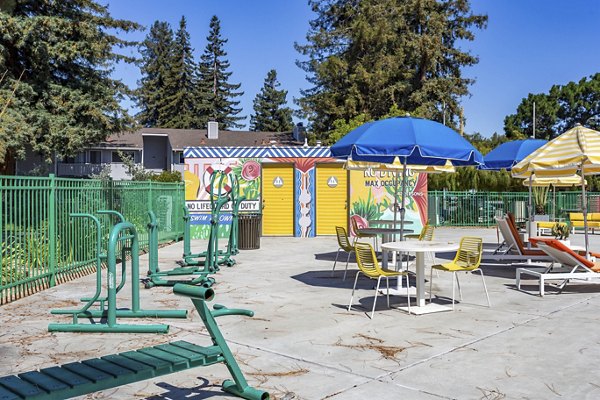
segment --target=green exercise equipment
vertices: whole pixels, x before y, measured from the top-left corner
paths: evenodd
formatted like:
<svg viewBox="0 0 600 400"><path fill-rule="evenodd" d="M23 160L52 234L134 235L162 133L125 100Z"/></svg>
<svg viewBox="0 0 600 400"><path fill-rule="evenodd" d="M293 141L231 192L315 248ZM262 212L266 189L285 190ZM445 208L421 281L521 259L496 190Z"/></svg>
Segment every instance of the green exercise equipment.
<svg viewBox="0 0 600 400"><path fill-rule="evenodd" d="M96 291L93 297L82 299L85 303L83 307L73 310L60 309L51 311L52 314L72 315L73 319L72 323L53 323L48 326L48 331L73 332L109 332L132 333L167 333L170 326L162 324L152 324L138 325L117 323L117 318L187 318L187 310L145 310L140 308L139 287L139 246L137 232L135 226L120 216L120 222L113 226L110 232L106 257L102 254L100 221L95 216L90 214L77 213L70 216L74 218L88 218L95 224L97 233L96 256ZM127 252L131 258L131 305L130 309L117 308L117 294L123 287L126 281L127 271ZM107 265L107 297L100 297L102 290L102 262L105 257ZM117 286L116 273L117 247L122 245L121 260L121 282ZM89 324L79 322L79 318L101 318L102 320ZM92 305L100 303L99 309L91 309ZM104 211L101 213L118 215L114 212Z"/></svg>
<svg viewBox="0 0 600 400"><path fill-rule="evenodd" d="M150 288L156 286L172 286L178 283L186 283L194 285L201 284L202 286L209 287L213 285L215 281L213 277L208 277L209 271L201 270L196 266L181 266L169 270L161 271L159 267L158 250L158 222L155 214L152 210L148 212L150 221L148 224L149 236L149 263L148 278L145 282L145 287ZM185 275L191 276L188 280L181 279L169 279L169 277L176 276L182 276Z"/></svg>
<svg viewBox="0 0 600 400"><path fill-rule="evenodd" d="M43 400L66 399L157 377L197 367L207 366L224 362L233 379L226 379L221 386L224 391L248 400L269 400L269 393L249 386L240 368L218 326L216 318L229 315L253 316L253 311L241 309L229 309L224 306L215 304L211 312L206 303L214 298L214 289L182 284L176 284L173 289L174 293L191 299L210 336L212 345L203 346L180 340L155 346L85 360L2 377L0 377L0 400Z"/></svg>

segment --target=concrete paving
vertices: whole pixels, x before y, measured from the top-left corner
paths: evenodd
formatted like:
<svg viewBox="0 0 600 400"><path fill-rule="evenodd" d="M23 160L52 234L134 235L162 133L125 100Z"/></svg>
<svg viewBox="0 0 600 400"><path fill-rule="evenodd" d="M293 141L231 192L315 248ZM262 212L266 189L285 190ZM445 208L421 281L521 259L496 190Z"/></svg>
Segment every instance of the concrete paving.
<svg viewBox="0 0 600 400"><path fill-rule="evenodd" d="M223 268L216 274L215 303L255 310L255 318L236 316L218 318L218 322L250 384L270 392L273 399L552 399L600 399L600 379L595 372L600 365L600 315L596 309L600 304L600 285L585 283L572 283L561 293L550 288L544 298L537 296L535 281L525 282L532 295L515 289L515 266L485 264L483 268L493 307L488 309L479 274L460 275L464 300L457 303L455 311L415 316L393 308L406 303L406 297L392 296L392 309L387 309L385 297L379 297L374 319L368 319L374 296L373 282L360 278L352 310L347 311L356 265L351 259L348 278L342 282L343 261L332 278L331 271L338 243L333 236L307 239L263 237L260 249L243 251L235 257L238 265ZM52 322L68 322L68 316L50 315L50 309L78 307L80 297L93 293L95 277L90 275L41 292L1 307L0 376L91 358L181 339L204 345L211 342L190 300L172 295L170 287L141 288L142 308L184 308L191 311L186 320L132 320L128 323L166 322L172 326L168 334L47 333L47 325ZM89 399L179 399L234 398L221 391L220 384L229 377L226 366L220 365L198 368L84 396ZM497 243L496 229L438 228L436 240L456 240L465 235L482 236L490 248ZM440 273L432 282L436 302L448 303L451 295L451 274ZM160 269L170 269L181 256L182 243L160 248ZM130 290L127 286L119 298L121 307L126 307ZM584 244L581 233L570 236L573 244ZM592 235L592 248L600 248L600 235ZM193 242L193 250L203 251L206 242ZM141 257L142 272L147 264L146 255ZM441 262L452 254L437 254Z"/></svg>

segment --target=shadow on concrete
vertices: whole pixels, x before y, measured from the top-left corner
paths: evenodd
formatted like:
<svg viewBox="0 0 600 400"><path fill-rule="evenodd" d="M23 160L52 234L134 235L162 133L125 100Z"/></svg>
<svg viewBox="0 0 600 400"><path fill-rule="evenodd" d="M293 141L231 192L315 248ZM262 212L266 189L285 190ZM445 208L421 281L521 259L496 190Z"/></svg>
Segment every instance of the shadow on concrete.
<svg viewBox="0 0 600 400"><path fill-rule="evenodd" d="M234 399L237 396L230 395L222 391L220 385L214 385L204 378L198 376L198 379L202 382L200 385L190 388L180 388L165 382L159 382L155 385L167 391L163 393L147 397L146 400L162 400L166 399L175 400L186 400L191 399L198 400L216 397L222 398L225 397ZM212 389L215 391L207 391L207 389Z"/></svg>

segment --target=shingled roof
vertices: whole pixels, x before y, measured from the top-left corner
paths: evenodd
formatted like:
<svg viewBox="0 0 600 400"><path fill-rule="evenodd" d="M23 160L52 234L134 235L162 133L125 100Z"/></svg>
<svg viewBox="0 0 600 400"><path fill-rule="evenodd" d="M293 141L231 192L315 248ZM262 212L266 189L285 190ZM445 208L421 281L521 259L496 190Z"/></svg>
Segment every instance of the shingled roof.
<svg viewBox="0 0 600 400"><path fill-rule="evenodd" d="M173 129L151 128L143 128L135 132L129 132L111 136L108 140L102 143L100 147L129 148L143 149L143 136L168 136L170 142L173 149L177 151L182 150L186 147L200 147L204 146L221 147L235 147L239 146L248 147L280 145L283 146L299 146L303 143L295 142L291 132L271 132L237 131L219 130L217 139L208 139L207 129Z"/></svg>

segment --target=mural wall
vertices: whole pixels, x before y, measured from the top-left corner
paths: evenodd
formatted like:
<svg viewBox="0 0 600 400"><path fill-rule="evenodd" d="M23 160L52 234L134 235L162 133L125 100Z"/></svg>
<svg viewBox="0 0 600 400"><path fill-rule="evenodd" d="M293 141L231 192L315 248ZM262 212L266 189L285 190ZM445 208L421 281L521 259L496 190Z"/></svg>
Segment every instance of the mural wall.
<svg viewBox="0 0 600 400"><path fill-rule="evenodd" d="M206 239L210 230L211 212L211 190L213 195L230 190L233 176L237 177L240 185L240 195L246 197L240 206L240 213L261 213L262 204L261 193L262 165L266 163L285 163L294 165L294 197L289 199L294 215L294 237L312 237L316 235L315 226L316 215L315 202L315 169L321 163L338 162L330 156L329 148L323 147L308 148L304 147L289 148L273 147L241 148L220 148L196 147L184 149L185 163L186 204L190 211L191 233L193 239ZM394 172L366 170L368 171L350 171L348 202L348 217L356 219L360 226L366 225L370 219L394 219L394 196L397 179ZM427 179L425 174L409 174L406 207L406 219L412 222L410 229L419 232L427 217ZM231 204L226 204L219 219L219 237L228 237L231 225ZM220 188L211 186L211 178L216 171L223 171L227 176ZM398 183L398 204L401 197L400 181Z"/></svg>

